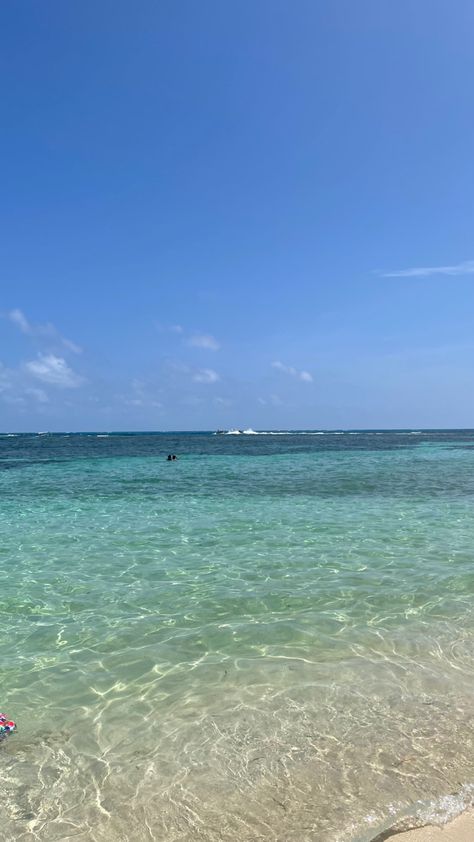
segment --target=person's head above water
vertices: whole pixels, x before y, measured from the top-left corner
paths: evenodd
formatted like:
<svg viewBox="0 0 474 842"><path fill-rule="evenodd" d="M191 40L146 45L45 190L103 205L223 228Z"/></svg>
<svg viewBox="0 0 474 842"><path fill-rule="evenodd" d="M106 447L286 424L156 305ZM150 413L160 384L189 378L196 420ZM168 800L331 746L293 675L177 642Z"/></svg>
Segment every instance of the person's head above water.
<svg viewBox="0 0 474 842"><path fill-rule="evenodd" d="M168 454L167 459L167 461L171 461L172 459L172 455L170 454Z"/></svg>
<svg viewBox="0 0 474 842"><path fill-rule="evenodd" d="M172 460L177 460L177 457L174 453L172 456Z"/></svg>

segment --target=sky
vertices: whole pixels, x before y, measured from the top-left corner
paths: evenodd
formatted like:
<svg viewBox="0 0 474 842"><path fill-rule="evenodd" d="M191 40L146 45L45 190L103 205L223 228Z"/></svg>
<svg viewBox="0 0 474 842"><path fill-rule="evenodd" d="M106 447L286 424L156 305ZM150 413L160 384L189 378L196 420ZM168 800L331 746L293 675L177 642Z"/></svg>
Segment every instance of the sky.
<svg viewBox="0 0 474 842"><path fill-rule="evenodd" d="M474 427L474 86L474 5L468 0L449 4L442 0L337 0L126 1L7 0L0 9L2 102L0 217L0 429L5 431L116 430L268 429Z"/></svg>

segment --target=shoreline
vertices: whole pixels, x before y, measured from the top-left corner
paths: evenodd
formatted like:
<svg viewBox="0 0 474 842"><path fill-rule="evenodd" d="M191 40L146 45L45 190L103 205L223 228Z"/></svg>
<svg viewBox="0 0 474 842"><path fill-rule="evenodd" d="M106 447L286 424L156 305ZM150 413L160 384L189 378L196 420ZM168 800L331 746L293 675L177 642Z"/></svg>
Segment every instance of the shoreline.
<svg viewBox="0 0 474 842"><path fill-rule="evenodd" d="M469 806L461 813L443 824L435 824L429 823L406 830L402 827L402 823L397 823L390 828L382 831L372 838L369 842L472 842L474 838L474 807Z"/></svg>
<svg viewBox="0 0 474 842"><path fill-rule="evenodd" d="M472 842L474 839L474 808L469 807L462 813L443 825L426 824L421 827L408 830L396 829L396 827L385 830L372 839L372 842L414 842Z"/></svg>

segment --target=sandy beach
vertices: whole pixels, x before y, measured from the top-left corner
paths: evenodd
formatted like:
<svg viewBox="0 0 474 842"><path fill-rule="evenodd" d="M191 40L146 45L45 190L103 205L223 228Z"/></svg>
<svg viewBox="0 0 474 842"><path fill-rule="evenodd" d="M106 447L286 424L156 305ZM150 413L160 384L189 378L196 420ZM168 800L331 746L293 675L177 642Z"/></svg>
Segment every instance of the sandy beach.
<svg viewBox="0 0 474 842"><path fill-rule="evenodd" d="M474 810L469 810L446 825L441 827L429 826L405 832L397 833L392 836L387 836L381 837L375 842L382 842L382 839L392 839L397 842L473 842L474 838Z"/></svg>

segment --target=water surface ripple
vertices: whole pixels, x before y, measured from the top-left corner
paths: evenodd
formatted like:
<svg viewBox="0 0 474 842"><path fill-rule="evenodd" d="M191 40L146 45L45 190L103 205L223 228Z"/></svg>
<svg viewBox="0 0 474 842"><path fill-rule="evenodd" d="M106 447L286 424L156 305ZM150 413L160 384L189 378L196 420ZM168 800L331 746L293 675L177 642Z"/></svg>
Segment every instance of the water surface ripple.
<svg viewBox="0 0 474 842"><path fill-rule="evenodd" d="M204 842L366 842L401 817L435 809L437 798L457 791L463 805L471 800L473 769L474 517L474 431L384 431L227 437L207 434L0 436L0 608L2 709L17 720L19 732L0 745L3 798L2 839L22 842L54 840ZM166 453L178 452L179 462L167 464Z"/></svg>

